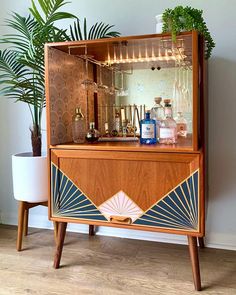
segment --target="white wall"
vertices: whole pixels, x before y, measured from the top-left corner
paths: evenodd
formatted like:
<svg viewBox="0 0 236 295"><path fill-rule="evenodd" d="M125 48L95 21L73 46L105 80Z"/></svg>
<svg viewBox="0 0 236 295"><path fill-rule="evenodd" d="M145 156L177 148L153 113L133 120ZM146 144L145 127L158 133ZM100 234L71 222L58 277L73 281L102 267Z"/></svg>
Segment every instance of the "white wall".
<svg viewBox="0 0 236 295"><path fill-rule="evenodd" d="M235 179L236 163L236 138L235 133L236 97L235 92L236 88L236 32L235 28L236 22L235 18L236 2L231 0L197 0L185 0L180 1L174 0L128 0L124 1L112 0L92 0L80 1L72 0L67 9L81 17L87 16L90 24L100 20L115 24L117 29L124 35L155 33L155 15L161 13L165 8L180 5L189 5L204 10L204 17L216 43L216 47L209 62L209 180L210 190L207 221L207 242L208 246L221 248L236 249L236 183ZM7 224L17 224L17 205L13 197L11 175L11 154L31 149L30 148L29 131L30 119L28 111L24 105L16 104L3 98L0 103L0 221ZM186 241L184 237L133 231L119 230L108 228L100 228L99 232L103 234L125 236L144 239L174 241L182 243ZM1 1L0 20L1 25L9 10L13 10L22 13L26 13L26 8L30 5L30 1L22 0ZM52 225L47 221L47 212L44 208L31 209L31 216L30 225L37 227L48 227ZM86 231L86 226L72 225L71 230ZM0 26L1 34L6 30Z"/></svg>

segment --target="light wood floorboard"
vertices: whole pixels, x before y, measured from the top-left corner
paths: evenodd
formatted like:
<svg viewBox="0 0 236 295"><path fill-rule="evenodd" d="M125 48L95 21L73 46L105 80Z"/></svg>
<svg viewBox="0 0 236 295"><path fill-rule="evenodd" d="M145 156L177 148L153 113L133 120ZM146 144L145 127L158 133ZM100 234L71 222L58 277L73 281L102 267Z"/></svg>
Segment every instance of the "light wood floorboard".
<svg viewBox="0 0 236 295"><path fill-rule="evenodd" d="M142 295L156 294L173 295L198 294L193 287L191 268L187 246L166 244L153 242L97 236L91 237L85 234L67 233L61 263L61 268L57 270L53 269L54 243L53 231L29 228L29 236L23 238L23 252L17 252L15 248L17 232L17 228L12 226L6 226L0 225L0 295L38 294L43 295L65 295L69 294L78 295L90 294L99 295ZM236 295L236 252L211 249L200 249L200 258L203 291L199 294L229 295Z"/></svg>

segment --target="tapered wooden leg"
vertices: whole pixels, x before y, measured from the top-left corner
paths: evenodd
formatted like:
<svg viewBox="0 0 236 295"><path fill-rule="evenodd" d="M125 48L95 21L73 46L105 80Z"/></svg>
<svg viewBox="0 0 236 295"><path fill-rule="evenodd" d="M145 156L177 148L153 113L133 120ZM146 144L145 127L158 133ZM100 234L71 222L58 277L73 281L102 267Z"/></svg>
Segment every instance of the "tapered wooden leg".
<svg viewBox="0 0 236 295"><path fill-rule="evenodd" d="M28 234L28 224L29 210L27 207L24 211L24 236L27 236Z"/></svg>
<svg viewBox="0 0 236 295"><path fill-rule="evenodd" d="M54 268L59 268L60 264L61 257L64 243L65 236L67 224L68 223L62 222L59 223L58 232L57 243L56 247L56 251L54 259Z"/></svg>
<svg viewBox="0 0 236 295"><path fill-rule="evenodd" d="M89 225L89 234L90 236L94 236L95 234L95 226L93 225Z"/></svg>
<svg viewBox="0 0 236 295"><path fill-rule="evenodd" d="M18 208L18 228L17 241L17 245L16 247L17 251L21 251L22 247L22 238L23 234L24 218L25 206L25 202L21 201L19 201Z"/></svg>
<svg viewBox="0 0 236 295"><path fill-rule="evenodd" d="M57 221L53 221L54 231L54 239L56 244L57 244L58 230L58 222Z"/></svg>
<svg viewBox="0 0 236 295"><path fill-rule="evenodd" d="M203 237L199 237L198 240L199 247L202 249L205 248L204 238Z"/></svg>
<svg viewBox="0 0 236 295"><path fill-rule="evenodd" d="M194 281L195 290L200 291L201 289L201 281L200 274L199 261L198 254L197 239L196 237L188 236L188 240L190 257L192 266L193 279Z"/></svg>

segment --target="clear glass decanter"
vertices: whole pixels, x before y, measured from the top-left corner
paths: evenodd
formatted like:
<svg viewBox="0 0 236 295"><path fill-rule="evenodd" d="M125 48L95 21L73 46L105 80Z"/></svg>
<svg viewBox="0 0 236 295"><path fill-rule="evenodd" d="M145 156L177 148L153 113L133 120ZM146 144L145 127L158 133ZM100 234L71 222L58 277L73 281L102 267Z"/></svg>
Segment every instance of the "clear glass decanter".
<svg viewBox="0 0 236 295"><path fill-rule="evenodd" d="M156 122L156 131L157 139L159 142L159 132L160 124L164 118L164 108L161 104L162 98L160 97L155 97L154 102L155 100L155 105L152 107L151 112L151 118L155 120Z"/></svg>
<svg viewBox="0 0 236 295"><path fill-rule="evenodd" d="M173 144L177 143L177 125L172 115L172 107L170 101L170 99L165 99L164 102L165 103L164 110L165 117L160 124L159 135L160 136L159 141L162 144Z"/></svg>
<svg viewBox="0 0 236 295"><path fill-rule="evenodd" d="M187 137L187 121L183 115L183 113L178 111L177 116L175 119L177 126L177 136L182 137Z"/></svg>
<svg viewBox="0 0 236 295"><path fill-rule="evenodd" d="M79 107L75 109L75 113L72 118L72 137L74 142L77 143L83 143L85 142L86 128L86 121L84 116L82 112L80 107Z"/></svg>

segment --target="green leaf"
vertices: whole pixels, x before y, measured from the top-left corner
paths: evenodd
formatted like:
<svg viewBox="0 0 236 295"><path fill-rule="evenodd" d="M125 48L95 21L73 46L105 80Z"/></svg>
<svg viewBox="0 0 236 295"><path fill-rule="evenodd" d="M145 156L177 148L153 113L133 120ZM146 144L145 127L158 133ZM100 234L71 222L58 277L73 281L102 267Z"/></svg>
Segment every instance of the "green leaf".
<svg viewBox="0 0 236 295"><path fill-rule="evenodd" d="M84 20L84 40L87 40L87 21L85 17Z"/></svg>
<svg viewBox="0 0 236 295"><path fill-rule="evenodd" d="M166 9L163 14L163 32L170 32L171 30L172 36L172 40L176 43L176 35L183 30L196 30L205 37L206 50L206 60L211 56L212 51L215 46L215 44L212 38L205 22L202 15L203 11L188 6L184 7L182 6L178 6L173 9Z"/></svg>
<svg viewBox="0 0 236 295"><path fill-rule="evenodd" d="M71 40L75 41L78 40L87 40L103 38L116 37L120 36L120 33L116 31L111 31L111 28L115 27L112 25L106 24L102 22L93 24L89 30L88 31L86 18L84 19L83 28L83 35L81 29L80 22L78 19L74 22L73 26L70 26L70 30Z"/></svg>

